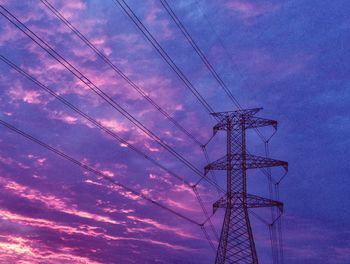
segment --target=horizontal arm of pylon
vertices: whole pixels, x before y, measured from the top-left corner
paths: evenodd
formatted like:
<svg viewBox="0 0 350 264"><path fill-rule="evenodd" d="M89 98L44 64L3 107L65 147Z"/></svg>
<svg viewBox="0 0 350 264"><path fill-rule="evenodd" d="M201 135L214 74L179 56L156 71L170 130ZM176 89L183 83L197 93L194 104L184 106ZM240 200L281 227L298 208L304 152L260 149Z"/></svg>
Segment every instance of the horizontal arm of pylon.
<svg viewBox="0 0 350 264"><path fill-rule="evenodd" d="M247 129L251 128L255 128L267 126L273 126L276 130L277 128L277 121L263 118L257 117L251 117L245 120L245 128Z"/></svg>
<svg viewBox="0 0 350 264"><path fill-rule="evenodd" d="M268 121L272 121L268 124L266 124L267 119L257 118L256 118L252 116L261 110L263 109L261 108L256 108L252 109L244 109L233 111L222 112L212 113L213 116L217 117L220 121L213 127L213 131L214 135L220 130L226 130L227 128L227 120L246 120L246 128L250 128L269 125L273 125L273 126L277 125L277 121L270 120ZM256 120L253 122L249 122L250 119Z"/></svg>
<svg viewBox="0 0 350 264"><path fill-rule="evenodd" d="M227 168L227 155L225 155L225 156L209 164L204 168L205 170L205 174L206 174L211 170L226 170Z"/></svg>
<svg viewBox="0 0 350 264"><path fill-rule="evenodd" d="M241 193L233 193L231 207L234 208L238 208L242 207L251 208L273 207L276 207L283 211L283 203L278 201L273 200L250 194L246 194L245 201L244 200L244 195ZM222 196L218 201L213 204L213 213L215 213L217 209L222 208L226 208L228 204L227 197L226 195Z"/></svg>
<svg viewBox="0 0 350 264"><path fill-rule="evenodd" d="M283 167L287 172L288 168L288 162L273 159L265 157L257 156L249 154L245 154L245 168L248 169L264 168L271 167L276 167L280 166ZM227 170L228 168L228 162L227 155L226 155L221 158L209 164L205 167L205 174L206 174L211 170ZM237 154L232 154L231 156L231 160L232 168L235 169L242 169L242 167L243 155Z"/></svg>
<svg viewBox="0 0 350 264"><path fill-rule="evenodd" d="M257 128L267 126L273 126L276 130L277 128L277 121L258 117L254 117L253 115L260 110L262 109L258 108L257 108L255 109L242 110L225 112L215 113L211 114L221 119L220 120L213 128L213 131L214 135L220 130L227 130L229 126L228 125L228 120L236 120L232 124L237 122L241 125L243 125L244 129Z"/></svg>
<svg viewBox="0 0 350 264"><path fill-rule="evenodd" d="M283 211L283 203L279 201L273 200L258 196L250 194L247 194L247 207L250 208L272 207L276 207Z"/></svg>
<svg viewBox="0 0 350 264"><path fill-rule="evenodd" d="M213 135L214 135L220 130L225 130L227 129L227 125L226 120L222 120L216 124L213 128Z"/></svg>
<svg viewBox="0 0 350 264"><path fill-rule="evenodd" d="M219 117L220 119L224 119L228 117L230 118L242 116L252 116L263 109L264 108L253 108L251 109L241 109L233 111L228 111L211 113L211 115L216 116L214 117Z"/></svg>
<svg viewBox="0 0 350 264"><path fill-rule="evenodd" d="M280 166L284 168L287 172L288 170L288 162L279 160L272 159L270 158L246 154L246 165L247 169L263 168L272 167L276 167Z"/></svg>

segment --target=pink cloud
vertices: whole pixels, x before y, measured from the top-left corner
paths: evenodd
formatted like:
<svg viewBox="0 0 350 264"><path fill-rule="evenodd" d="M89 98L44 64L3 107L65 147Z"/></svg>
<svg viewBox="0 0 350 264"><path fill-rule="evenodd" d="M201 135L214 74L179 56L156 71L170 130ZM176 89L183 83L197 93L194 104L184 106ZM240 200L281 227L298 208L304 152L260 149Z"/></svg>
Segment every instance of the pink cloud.
<svg viewBox="0 0 350 264"><path fill-rule="evenodd" d="M48 118L54 120L58 120L70 125L76 124L80 121L78 117L68 114L63 111L60 111L48 109L45 106L42 110L46 112Z"/></svg>
<svg viewBox="0 0 350 264"><path fill-rule="evenodd" d="M174 199L166 197L164 197L164 203L168 205L173 208L178 208L176 209L184 210L190 212L199 213L200 211L197 205L193 206L195 205L192 203L187 203L183 201L177 201L180 199Z"/></svg>
<svg viewBox="0 0 350 264"><path fill-rule="evenodd" d="M133 201L140 201L138 202L142 203L145 201L137 195L131 192L127 191L126 191L120 187L114 185L110 185L109 188L115 190L116 192L124 197Z"/></svg>
<svg viewBox="0 0 350 264"><path fill-rule="evenodd" d="M32 154L27 155L28 158L34 160L36 165L41 167L44 166L47 159L46 158L42 158L34 155Z"/></svg>
<svg viewBox="0 0 350 264"><path fill-rule="evenodd" d="M152 1L148 10L145 20L147 24L154 28L157 28L161 30L157 30L158 36L158 38L163 39L167 39L167 40L175 38L174 37L174 35L171 29L169 24L169 20L160 18L159 14L163 12L163 10L153 1ZM160 33L162 34L160 36L159 32Z"/></svg>
<svg viewBox="0 0 350 264"><path fill-rule="evenodd" d="M197 201L195 200L195 196L191 190L186 190L186 187L181 185L176 185L175 191L169 191L165 193L155 193L158 192L154 189L142 188L139 192L144 195L152 199L170 207L170 208L181 211L187 211L184 213L193 213L199 215L201 212L200 208L197 205ZM104 188L107 188L116 192L126 198L134 201L144 205L146 202L141 198L133 193L126 191L122 188L118 186L110 184L100 184L99 182L88 180L84 182ZM177 196L180 191L183 194L181 199L171 197L175 194ZM151 173L150 179L154 180L159 177ZM168 183L166 179L164 182Z"/></svg>
<svg viewBox="0 0 350 264"><path fill-rule="evenodd" d="M16 82L8 91L8 95L10 98L10 100L15 102L18 101L22 101L29 104L39 104L44 103L40 99L41 95L38 91L26 88L23 88L23 86L20 82Z"/></svg>
<svg viewBox="0 0 350 264"><path fill-rule="evenodd" d="M86 9L86 4L84 1L80 0L75 0L77 1L73 1L65 2L63 6L60 10L60 11L65 18L70 19L77 17L78 14ZM56 6L57 6L57 4L53 5Z"/></svg>
<svg viewBox="0 0 350 264"><path fill-rule="evenodd" d="M75 227L59 224L56 222L45 219L35 217L35 218L13 213L9 211L0 209L2 219L21 225L38 228L45 228L64 233L71 235L76 234L88 236L93 236L97 237L102 234L94 231L100 228L86 225L82 225Z"/></svg>
<svg viewBox="0 0 350 264"><path fill-rule="evenodd" d="M115 175L112 171L108 170L101 170L101 172L105 175L109 177L113 177Z"/></svg>
<svg viewBox="0 0 350 264"><path fill-rule="evenodd" d="M86 257L78 256L66 249L52 251L50 250L43 250L42 246L32 242L28 239L24 239L20 237L11 237L4 240L0 242L0 257L3 263L19 263L23 264L42 263L50 264L61 263L70 263L83 264L87 263L92 264L101 264L101 262L98 262Z"/></svg>
<svg viewBox="0 0 350 264"><path fill-rule="evenodd" d="M151 144L147 142L145 142L144 145L150 152L158 152L161 150L159 148L151 146Z"/></svg>
<svg viewBox="0 0 350 264"><path fill-rule="evenodd" d="M106 119L108 118L102 119L103 118L96 120L99 122L104 126L110 129L115 132L126 132L130 131L130 128L122 123L117 121L116 119Z"/></svg>
<svg viewBox="0 0 350 264"><path fill-rule="evenodd" d="M119 241L117 240L134 241L138 241L152 244L165 247L174 250L178 250L190 252L188 251L195 251L191 248L187 247L169 243L153 239L147 238L143 238L125 237L119 237L111 236L107 236L105 237L111 239L109 240L114 240Z"/></svg>
<svg viewBox="0 0 350 264"><path fill-rule="evenodd" d="M17 166L22 169L28 169L32 167L26 165L21 162L20 162L8 157L4 157L0 156L0 162L4 164L13 166Z"/></svg>
<svg viewBox="0 0 350 264"><path fill-rule="evenodd" d="M39 218L33 218L24 216L0 209L1 217L5 220L22 225L39 228L45 228L72 235L76 234L99 238L109 241L137 241L154 244L175 250L192 251L190 248L157 240L146 238L137 238L129 236L126 237L109 235L99 232L100 228L86 225L81 225L77 227L73 227L64 225L51 221ZM32 260L34 259L38 260L53 260L55 256L62 256L62 250L56 249L55 253L39 252L43 250L40 245L33 245L32 241L25 238L12 236L15 240L4 242L0 242L0 257L6 254L9 256L17 256L22 254ZM71 262L69 263L96 263L90 261L86 258L80 258L75 256L69 255ZM50 263L49 261L44 263Z"/></svg>
<svg viewBox="0 0 350 264"><path fill-rule="evenodd" d="M156 221L152 219L146 218L139 218L135 216L128 215L127 218L129 218L131 220L145 224L152 226L154 228L145 228L144 227L143 232L148 232L155 228L156 229L163 231L171 232L179 236L192 239L197 239L196 235L194 235L184 231L182 228L179 228L163 224ZM141 231L137 229L132 231Z"/></svg>
<svg viewBox="0 0 350 264"><path fill-rule="evenodd" d="M225 3L226 7L231 10L237 13L244 19L251 18L275 12L279 10L280 6L267 1L262 1L254 2L247 0L230 0Z"/></svg>
<svg viewBox="0 0 350 264"><path fill-rule="evenodd" d="M9 42L20 41L18 40L24 37L24 36L17 33L16 31L12 29L12 26L8 24L4 24L0 30L0 47L7 44L7 42Z"/></svg>
<svg viewBox="0 0 350 264"><path fill-rule="evenodd" d="M97 222L101 222L118 225L123 224L123 222L117 221L107 216L100 215L77 209L73 206L69 206L66 202L59 198L53 195L44 194L35 189L24 186L17 183L13 181L10 181L4 178L0 178L0 182L1 182L4 188L12 192L16 195L26 199L30 201L38 202L44 205L48 208L79 217L93 220Z"/></svg>
<svg viewBox="0 0 350 264"><path fill-rule="evenodd" d="M169 180L170 176L166 174L167 175L158 175L154 173L150 173L149 175L149 179L156 181L162 182L168 184L170 186L174 185L173 184L172 181Z"/></svg>

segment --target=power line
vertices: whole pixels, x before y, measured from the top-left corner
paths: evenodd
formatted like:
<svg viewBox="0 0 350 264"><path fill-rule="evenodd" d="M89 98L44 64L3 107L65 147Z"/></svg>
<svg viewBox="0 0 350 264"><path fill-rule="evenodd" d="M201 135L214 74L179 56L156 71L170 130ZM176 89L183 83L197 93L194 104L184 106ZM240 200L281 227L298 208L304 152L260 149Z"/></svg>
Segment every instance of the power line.
<svg viewBox="0 0 350 264"><path fill-rule="evenodd" d="M132 87L137 91L168 119L172 122L190 138L198 145L202 148L204 155L208 163L210 163L208 155L206 150L202 143L200 142L191 134L174 119L163 109L154 101L152 100L142 88L137 85L129 78L106 56L99 50L76 28L72 24L51 4L46 0L41 0L42 3L61 21L69 28L89 47L107 64L128 83ZM198 200L206 217L209 217L206 210L197 191L194 190ZM211 171L211 174L215 183L217 183L216 178L214 172ZM212 225L212 229L214 228ZM216 232L212 231L216 234Z"/></svg>
<svg viewBox="0 0 350 264"><path fill-rule="evenodd" d="M115 0L119 5L122 9L138 28L141 32L157 51L160 55L169 65L173 70L177 68L179 72L176 72L180 79L184 82L186 86L187 82L183 80L188 80L186 76L182 72L175 63L169 56L159 43L149 31L146 27L124 0ZM230 91L216 72L212 72L218 78L219 82L228 94L232 101L236 102L236 106L242 111L242 108L234 97ZM253 128L259 136L263 142L268 142L271 137L267 140L266 139L257 128ZM205 55L201 52L199 48L197 48L198 53L202 54L202 58L205 58ZM209 178L202 176L197 183L204 179L206 180ZM264 168L259 169L266 175L268 175ZM191 87L199 94L199 93L191 83ZM210 105L206 101L206 103L211 109L212 113L214 112ZM207 66L215 71L213 67ZM210 64L208 60L206 60L208 65ZM250 154L248 150L247 149L247 153ZM195 43L191 37L193 43ZM216 118L219 122L218 118ZM197 45L194 46L198 47ZM222 189L223 188L217 188Z"/></svg>
<svg viewBox="0 0 350 264"><path fill-rule="evenodd" d="M190 218L162 204L139 192L107 176L102 172L98 170L93 168L86 164L77 160L61 151L41 141L32 135L28 134L23 131L0 119L0 124L11 130L16 133L21 135L26 138L36 143L67 160L82 168L99 176L108 181L112 184L121 188L159 207L164 210L168 211L168 212L173 214L186 221L198 226L201 226L201 224Z"/></svg>
<svg viewBox="0 0 350 264"><path fill-rule="evenodd" d="M46 0L41 0L42 3L60 20L69 28L89 47L107 64L118 74L132 87L140 94L160 112L169 120L179 129L183 132L190 138L198 145L202 148L204 155L208 163L210 163L208 155L205 148L201 142L200 142L190 133L183 127L163 109L152 99L151 99L143 89L137 85L128 77L107 57L99 50L77 29L73 25L53 6ZM208 213L197 190L195 186L193 186L193 190L199 203L206 218L208 218ZM209 218L209 223L212 231L218 240L217 233L210 219ZM213 183L217 184L216 178L214 172L210 172L213 178ZM219 193L220 189L216 186ZM177 178L180 177L176 175Z"/></svg>
<svg viewBox="0 0 350 264"><path fill-rule="evenodd" d="M135 90L144 98L155 108L164 116L170 121L180 130L185 134L193 141L199 146L203 145L193 135L176 120L172 117L160 106L148 95L146 91L141 88L140 86L135 83L120 69L100 50L90 41L75 27L50 3L46 0L40 0L53 14L69 28L91 49L108 65L121 77Z"/></svg>
<svg viewBox="0 0 350 264"><path fill-rule="evenodd" d="M126 14L132 21L151 44L157 51L160 55L175 72L182 81L188 86L186 80L188 81L187 77L186 77L154 37L142 22L124 0L115 0ZM220 85L224 90L228 96L238 109L242 110L242 108L236 99L218 74L190 35L165 0L164 1L160 0L163 5L187 39L198 55ZM263 142L269 142L256 127L254 129ZM201 180L207 178L201 177L195 184L195 186L200 183ZM268 174L264 168L260 168L262 172L266 175ZM196 88L192 86L188 88ZM250 154L248 150L245 151ZM202 104L205 108L207 107Z"/></svg>
<svg viewBox="0 0 350 264"><path fill-rule="evenodd" d="M222 79L211 64L205 55L198 46L190 34L184 26L181 21L176 14L172 9L166 0L159 0L169 15L183 34L197 54L216 80L224 90L231 100L236 106L237 108L242 109L242 108L237 100L233 95Z"/></svg>
<svg viewBox="0 0 350 264"><path fill-rule="evenodd" d="M228 50L222 39L218 33L214 28L214 27L207 16L202 9L199 2L201 1L197 0L195 2L198 10L199 10L209 26L212 32L213 32L221 46L223 48L229 59L229 64L232 71L233 72L234 70L232 65L235 63L231 54ZM273 133L268 139L265 138L259 130L258 128L254 128L255 133L256 132L263 142L268 144L270 139L271 139L276 132L276 129ZM267 176L268 174L264 169L260 170ZM241 109L241 108L238 103L238 108ZM241 77L243 76L240 73ZM170 9L171 9L169 5L168 5ZM183 28L186 30L184 26ZM261 32L260 37L262 34ZM231 91L229 90L228 90L229 92Z"/></svg>
<svg viewBox="0 0 350 264"><path fill-rule="evenodd" d="M137 27L143 34L146 38L157 51L163 59L177 75L184 83L186 87L190 89L195 96L201 103L208 113L213 113L214 111L212 107L209 104L201 95L198 91L188 79L185 75L170 57L166 51L162 47L137 16L130 7L124 0L115 0L116 4L118 4L126 14L134 23ZM217 190L221 190L223 193L223 188L220 187L216 182L215 178L209 181L216 187ZM208 181L209 178L202 174L199 182L204 179L204 180Z"/></svg>
<svg viewBox="0 0 350 264"><path fill-rule="evenodd" d="M205 217L208 218L208 214L206 209L204 206L200 196L195 186L193 186L188 182L172 171L165 167L157 161L134 146L125 140L109 129L104 126L96 120L76 107L67 100L61 96L56 93L51 89L47 86L43 84L32 76L0 54L0 59L12 68L25 77L53 96L68 107L102 130L113 137L115 139L124 144L131 149L144 158L148 160L155 165L159 167L168 173L184 183L187 187L193 191L198 202L201 207ZM206 232L204 224L201 224L201 229L205 231L205 238L208 238L208 234ZM211 221L208 221L215 235L216 233L215 229ZM209 243L212 245L212 241L210 239Z"/></svg>
<svg viewBox="0 0 350 264"><path fill-rule="evenodd" d="M206 56L199 47L192 37L176 14L170 6L167 1L168 0L159 0L166 11L175 23L187 40L192 47L210 72L214 78L219 84L233 103L239 110L240 110L244 109L242 107L232 93L215 69L209 61ZM262 134L257 128L254 128L254 129L262 140L266 141L265 137Z"/></svg>
<svg viewBox="0 0 350 264"><path fill-rule="evenodd" d="M181 130L199 146L202 147L203 152L205 157L208 162L209 160L208 155L203 147L204 145L200 142L189 132L182 126L163 109L152 99L151 99L143 89L136 84L117 67L112 61L99 50L76 28L51 4L46 0L40 0L53 14L69 28L89 47L107 64L128 83L132 87L137 91L148 101L160 112L168 119L180 130ZM217 183L215 175L212 171L211 173L214 182Z"/></svg>
<svg viewBox="0 0 350 264"><path fill-rule="evenodd" d="M194 40L181 21L173 10L168 3L167 0L159 0L169 15L175 23L197 54L215 79L223 89L236 107L240 110L242 110L242 107L232 93L215 69L209 61L206 56L199 47ZM258 128L253 128L255 132L256 132L263 142L268 144L269 141L275 133L276 129L271 136L267 140L264 136L259 130ZM259 168L267 177L268 173L265 168Z"/></svg>
<svg viewBox="0 0 350 264"><path fill-rule="evenodd" d="M203 178L209 183L218 188L222 188L219 185L209 178L205 176L202 172L175 150L163 141L133 116L112 98L109 96L84 75L76 68L52 48L51 46L38 36L25 25L20 21L14 15L1 5L0 6L0 12L5 18L19 29L57 61L81 81L89 88L110 105L146 134L179 160L201 178Z"/></svg>
<svg viewBox="0 0 350 264"><path fill-rule="evenodd" d="M219 238L216 230L205 207L200 195L195 185L193 188L193 190L196 196L197 200L198 200L204 214L210 225L212 232L217 240L219 240ZM204 224L203 225L204 227Z"/></svg>
<svg viewBox="0 0 350 264"><path fill-rule="evenodd" d="M9 66L41 88L71 109L78 114L100 129L108 134L135 152L139 155L152 163L179 180L185 184L189 189L192 189L191 184L180 176L164 166L154 159L133 145L129 143L124 139L111 130L102 125L101 123L75 106L66 99L58 94L53 90L39 81L22 69L2 55L0 53L0 59Z"/></svg>
<svg viewBox="0 0 350 264"><path fill-rule="evenodd" d="M136 25L146 38L157 51L163 59L170 67L183 82L185 85L192 93L202 105L208 113L213 113L214 111L213 109L203 97L193 85L171 58L168 54L162 47L136 15L124 0L115 0L116 4L118 4L126 14L134 23Z"/></svg>
<svg viewBox="0 0 350 264"><path fill-rule="evenodd" d="M211 184L217 188L221 188L217 183L208 178L204 175L192 164L163 141L148 129L111 98L102 91L77 69L59 54L48 44L27 27L21 22L17 18L1 5L0 13L8 20L29 37L33 41L46 51L51 56L56 60L80 80L93 91L102 98L108 103L115 109L126 117L130 121L139 128L145 133L152 138L157 141L157 143L167 150L181 161L188 167L198 175L201 179L205 178L206 181ZM5 13L1 11L1 9L5 11Z"/></svg>
<svg viewBox="0 0 350 264"><path fill-rule="evenodd" d="M215 254L216 251L216 248L212 241L211 241L210 237L208 233L204 227L205 226L201 226L201 228L204 234L206 239L209 241L210 245L212 248Z"/></svg>
<svg viewBox="0 0 350 264"><path fill-rule="evenodd" d="M215 79L223 89L234 104L238 109L242 110L241 106L226 85L222 79L218 74L205 55L195 42L192 37L176 14L172 9L166 0L159 0L169 15L183 34L189 43L192 47ZM273 259L274 263L278 263L283 262L283 247L281 227L281 221L279 218L277 221L277 230L278 228L277 239L276 236L276 232L275 225L269 226L271 242L272 244L272 251ZM265 144L266 157L269 157L268 149L268 145L269 141L272 137L276 131L276 130L267 140L257 128L253 128ZM270 184L271 185L271 173L270 170L261 169L268 178ZM272 200L271 193L272 190L270 185L270 200L271 198ZM274 212L275 208L272 208L271 211ZM272 214L273 219L275 214Z"/></svg>
<svg viewBox="0 0 350 264"><path fill-rule="evenodd" d="M127 4L124 0L115 0L115 1L132 21L146 38L157 51L160 55L176 73L178 76L185 84L188 88L193 89L199 94L199 93L195 88L188 80L188 79L169 56L159 43L133 11ZM207 107L203 103L202 105L206 108L208 112L213 113L213 108L209 104L209 103L205 101L206 105L210 106L209 112ZM260 137L264 142L265 139L261 133L256 129L255 129ZM204 179L207 181L208 177L202 176L197 182L197 184ZM232 100L235 100L231 92L227 88L228 93L232 95ZM222 190L222 188L219 188L213 179L214 184L217 188ZM261 169L265 175L264 169ZM188 83L190 83L190 87L188 87ZM219 122L220 120L214 116ZM199 100L197 96L195 97ZM200 97L205 99L202 96Z"/></svg>
<svg viewBox="0 0 350 264"><path fill-rule="evenodd" d="M215 79L223 89L231 100L236 106L240 111L242 108L238 102L214 68L210 63L204 54L183 25L177 16L172 10L168 4L166 0L160 0L163 6L179 28L202 61L211 73ZM136 15L133 11L127 4L124 0L115 0L119 5L147 39L158 52L161 56L169 65L173 70L176 65L153 36ZM271 137L267 140L264 136L257 128L254 128L255 131L264 143L268 144ZM260 168L263 173L268 177L268 173L264 168ZM180 79L184 80L183 76L180 75L176 72ZM199 180L195 185L201 181ZM250 154L247 150L246 153Z"/></svg>

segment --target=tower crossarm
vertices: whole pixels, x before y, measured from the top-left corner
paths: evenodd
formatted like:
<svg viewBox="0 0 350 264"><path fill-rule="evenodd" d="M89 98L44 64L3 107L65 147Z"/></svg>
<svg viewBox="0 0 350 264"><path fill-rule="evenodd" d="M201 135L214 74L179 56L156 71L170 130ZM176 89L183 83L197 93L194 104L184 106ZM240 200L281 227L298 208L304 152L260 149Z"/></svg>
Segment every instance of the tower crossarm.
<svg viewBox="0 0 350 264"><path fill-rule="evenodd" d="M288 170L288 162L273 159L249 154L245 154L246 165L246 169L251 169L271 167L277 167L279 166L283 167L287 172ZM206 174L211 170L227 170L228 166L227 154L221 158L209 164L205 167L205 174ZM235 169L240 169L242 165L241 166L242 155L238 154L232 154L231 156L231 160L232 168Z"/></svg>
<svg viewBox="0 0 350 264"><path fill-rule="evenodd" d="M273 200L258 196L250 194L247 194L246 201L247 207L250 208L272 207L276 207L281 211L283 211L283 203L279 201Z"/></svg>
<svg viewBox="0 0 350 264"><path fill-rule="evenodd" d="M205 170L205 175L211 170L226 170L228 165L227 164L227 155L226 155L221 158L209 164L204 168Z"/></svg>
<svg viewBox="0 0 350 264"><path fill-rule="evenodd" d="M218 210L216 209L222 208L226 208L227 206L227 198L226 194L223 196L217 201L213 204L213 214L216 214L214 213Z"/></svg>
<svg viewBox="0 0 350 264"><path fill-rule="evenodd" d="M274 120L257 117L249 116L249 118L245 118L243 122L244 122L245 129L257 128L267 126L273 126L276 130L277 128L277 121ZM223 130L227 130L227 119L223 119L217 123L213 128L213 130L214 136L218 131ZM236 118L236 116L231 116L233 117L228 116L228 118Z"/></svg>
<svg viewBox="0 0 350 264"><path fill-rule="evenodd" d="M276 167L280 166L284 168L287 172L288 170L288 162L259 156L252 155L250 154L246 154L246 163L247 169L263 168L270 167Z"/></svg>
<svg viewBox="0 0 350 264"><path fill-rule="evenodd" d="M274 120L257 117L250 117L244 121L245 123L245 128L247 129L251 128L255 128L267 126L273 126L276 130L277 128L277 121Z"/></svg>
<svg viewBox="0 0 350 264"><path fill-rule="evenodd" d="M213 127L213 132L214 136L219 130L226 130L227 128L227 121L224 119L220 121Z"/></svg>
<svg viewBox="0 0 350 264"><path fill-rule="evenodd" d="M262 108L253 108L251 109L242 109L233 111L229 111L221 112L211 113L211 115L217 117L221 119L231 118L242 116L246 116L246 117L255 115L258 112L262 110Z"/></svg>
<svg viewBox="0 0 350 264"><path fill-rule="evenodd" d="M246 120L245 123L246 121L247 128L251 128L264 126L269 125L274 125L272 126L278 125L276 121L253 117L256 113L263 109L261 108L254 108L252 109L245 109L233 111L221 112L212 113L213 116L219 119L219 122L213 127L213 131L214 135L220 130L227 130L227 126L228 120L238 122L236 121L242 120ZM266 121L270 121L269 124L266 124ZM254 120L252 121L254 122L249 122L250 119Z"/></svg>
<svg viewBox="0 0 350 264"><path fill-rule="evenodd" d="M254 208L273 207L277 207L282 213L283 211L283 204L282 202L269 199L254 195L250 194L246 194L246 196L245 197L243 193L233 193L232 198L231 208L241 208L242 206L248 208ZM227 208L228 203L226 194L213 204L213 213L214 213L220 208Z"/></svg>

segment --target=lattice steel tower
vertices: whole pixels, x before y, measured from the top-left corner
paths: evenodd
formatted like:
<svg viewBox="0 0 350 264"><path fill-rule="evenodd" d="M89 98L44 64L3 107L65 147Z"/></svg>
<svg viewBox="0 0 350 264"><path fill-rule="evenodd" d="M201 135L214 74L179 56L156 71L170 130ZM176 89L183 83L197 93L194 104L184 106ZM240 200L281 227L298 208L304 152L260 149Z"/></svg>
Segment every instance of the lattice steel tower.
<svg viewBox="0 0 350 264"><path fill-rule="evenodd" d="M205 167L205 173L207 174L209 170L227 170L227 193L213 204L214 213L219 208L226 208L215 264L258 264L258 260L252 230L248 213L248 208L269 207L277 206L282 211L283 203L247 193L247 169L279 166L288 167L287 162L252 155L246 152L246 130L266 126L278 126L276 121L253 116L262 108L213 113L220 121L214 127L214 134L221 130L226 130L227 134L227 154L223 157Z"/></svg>

